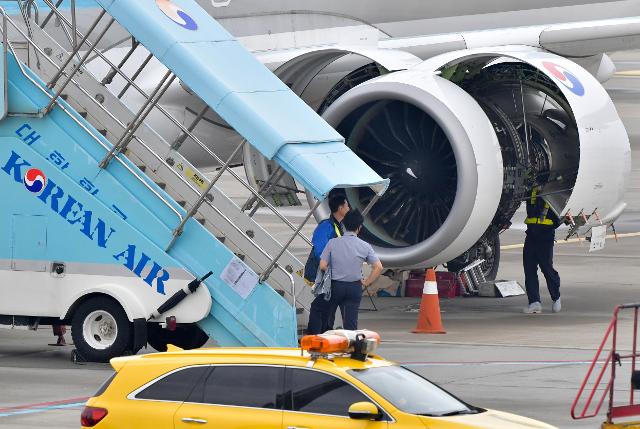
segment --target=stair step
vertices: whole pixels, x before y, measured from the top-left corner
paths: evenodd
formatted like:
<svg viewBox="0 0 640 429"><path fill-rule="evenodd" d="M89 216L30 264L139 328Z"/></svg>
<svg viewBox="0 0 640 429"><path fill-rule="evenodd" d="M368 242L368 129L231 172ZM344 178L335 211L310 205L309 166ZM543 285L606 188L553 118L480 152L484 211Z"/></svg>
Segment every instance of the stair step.
<svg viewBox="0 0 640 429"><path fill-rule="evenodd" d="M222 243L224 243L226 241L226 237L224 236L217 236L216 239Z"/></svg>
<svg viewBox="0 0 640 429"><path fill-rule="evenodd" d="M62 99L65 101L69 100L68 99L68 94L61 94L60 97Z"/></svg>
<svg viewBox="0 0 640 429"><path fill-rule="evenodd" d="M141 166L137 166L142 172L146 172L147 167L145 166L147 165L139 165Z"/></svg>
<svg viewBox="0 0 640 429"><path fill-rule="evenodd" d="M88 114L88 112L84 111L80 111L82 112L78 112L80 116L84 118L85 119L87 118Z"/></svg>
<svg viewBox="0 0 640 429"><path fill-rule="evenodd" d="M102 135L106 137L107 135L107 131L108 133L107 129L101 129L97 131Z"/></svg>
<svg viewBox="0 0 640 429"><path fill-rule="evenodd" d="M163 190L165 190L167 185L166 183L162 182L156 182L157 185Z"/></svg>
<svg viewBox="0 0 640 429"><path fill-rule="evenodd" d="M180 206L184 208L186 206L187 202L183 200L179 200L181 201L177 201L177 202Z"/></svg>
<svg viewBox="0 0 640 429"><path fill-rule="evenodd" d="M285 295L285 291L281 290L278 289L278 290L275 291L281 296L284 297Z"/></svg>
<svg viewBox="0 0 640 429"><path fill-rule="evenodd" d="M235 253L236 257L237 257L241 260L244 261L246 257L246 255L238 253Z"/></svg>
<svg viewBox="0 0 640 429"><path fill-rule="evenodd" d="M202 225L204 226L205 225L206 219L204 218L197 218L196 220Z"/></svg>

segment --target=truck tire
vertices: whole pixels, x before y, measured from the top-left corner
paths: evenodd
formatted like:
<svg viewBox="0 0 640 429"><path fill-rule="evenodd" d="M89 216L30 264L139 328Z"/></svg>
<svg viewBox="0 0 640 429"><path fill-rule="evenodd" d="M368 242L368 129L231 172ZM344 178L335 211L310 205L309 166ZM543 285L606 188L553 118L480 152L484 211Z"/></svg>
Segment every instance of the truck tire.
<svg viewBox="0 0 640 429"><path fill-rule="evenodd" d="M129 346L132 338L132 325L122 307L117 302L110 298L102 296L89 299L81 304L72 316L72 336L76 349L81 356L88 361L97 362L108 362L111 358L123 355Z"/></svg>
<svg viewBox="0 0 640 429"><path fill-rule="evenodd" d="M208 335L201 330L197 324L182 325L177 327L175 331L171 331L164 329L157 323L150 323L148 326L148 341L149 345L159 352L163 352L167 350L167 345L171 344L186 350L198 348L202 347L209 339Z"/></svg>

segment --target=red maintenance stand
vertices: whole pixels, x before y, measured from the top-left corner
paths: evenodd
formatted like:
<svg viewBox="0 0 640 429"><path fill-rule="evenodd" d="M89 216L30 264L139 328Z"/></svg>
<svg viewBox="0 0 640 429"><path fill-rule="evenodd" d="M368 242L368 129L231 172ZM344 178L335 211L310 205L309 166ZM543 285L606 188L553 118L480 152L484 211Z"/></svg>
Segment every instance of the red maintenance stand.
<svg viewBox="0 0 640 429"><path fill-rule="evenodd" d="M602 342L572 405L571 412L572 418L577 420L595 417L599 414L606 399L608 398L607 415L606 421L601 425L601 429L624 429L640 428L640 420L614 423L614 419L630 418L636 416L640 417L640 403L635 396L635 390L640 389L640 371L636 371L638 328L638 315L640 307L640 303L633 303L620 305L615 308L612 319L606 331ZM631 336L630 351L622 351L618 343L622 333L619 324L621 316L625 310L631 310L633 314L630 328L624 327L625 335L628 328Z"/></svg>

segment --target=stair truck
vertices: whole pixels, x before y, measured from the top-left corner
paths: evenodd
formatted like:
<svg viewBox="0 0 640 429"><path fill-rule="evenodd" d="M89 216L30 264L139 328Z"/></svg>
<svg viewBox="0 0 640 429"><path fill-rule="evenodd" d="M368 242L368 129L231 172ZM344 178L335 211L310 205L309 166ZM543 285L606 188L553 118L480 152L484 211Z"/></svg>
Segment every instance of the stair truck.
<svg viewBox="0 0 640 429"><path fill-rule="evenodd" d="M27 15L1 10L2 30L0 117L0 324L12 325L70 324L78 355L90 361L105 361L115 356L138 351L148 343L160 350L169 343L190 348L201 346L209 336L222 346L296 346L299 317L308 311L309 293L302 285L301 264L287 249L311 214L298 227L283 219L292 229L291 239L281 244L228 197L217 182L223 173L232 174L263 206L274 209L264 197L229 168L232 158L248 143L292 176L321 203L332 188L369 186L380 196L389 185L344 145L344 139L262 65L194 1L99 0L95 20L81 32L74 17L47 0L48 16L36 22ZM177 83L184 85L245 138L226 161L210 150L204 152L220 161L221 167L210 180L148 126L146 119L152 111L164 114L187 137L209 149L189 128L168 114L159 102L167 89ZM122 67L128 59L112 60L99 47L110 30L129 33L134 48L144 49L164 74L151 91L145 91L133 75ZM142 106L128 106L108 84L109 79L93 75L86 66L89 58L103 60L125 88L146 95ZM69 45L60 44L60 28L51 24L55 19L69 36ZM166 321L174 331L161 328ZM141 71L149 62L135 65Z"/></svg>

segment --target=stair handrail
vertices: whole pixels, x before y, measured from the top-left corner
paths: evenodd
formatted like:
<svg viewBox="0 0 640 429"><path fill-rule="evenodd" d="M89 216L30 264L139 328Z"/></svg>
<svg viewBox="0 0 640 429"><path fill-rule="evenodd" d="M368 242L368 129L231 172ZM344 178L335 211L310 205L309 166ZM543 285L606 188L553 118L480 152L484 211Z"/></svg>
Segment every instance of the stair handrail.
<svg viewBox="0 0 640 429"><path fill-rule="evenodd" d="M602 379L612 360L613 356L613 351L609 352L595 381L593 387L585 404L580 413L577 413L578 404L584 393L588 383L597 365L602 362L600 358L612 331L617 321L617 311L614 317L609 324L604 337L600 345L574 400L571 407L571 415L574 420L578 420L595 417L599 413L604 401L609 393L611 388L611 378L607 382L607 386L604 390L597 404L595 409L592 413L588 414L588 410L596 394L597 390L601 383Z"/></svg>
<svg viewBox="0 0 640 429"><path fill-rule="evenodd" d="M178 210L152 186L122 159L118 158L118 162L170 209L178 218L180 222L182 219L182 213ZM53 101L54 97L48 90L44 88L25 71L22 64L13 47L12 43L7 40L5 44L8 50L10 50L14 57L22 75L27 79L50 99ZM106 150L110 149L108 145L103 142L100 138L96 136L92 130L84 125L73 113L68 111L68 109L56 98L55 103L94 140ZM3 27L3 41L7 30L6 22L8 23L22 35L27 41L31 45L38 49L47 59L49 57L41 50L33 42L16 24L6 13L0 6L0 15L2 15Z"/></svg>
<svg viewBox="0 0 640 429"><path fill-rule="evenodd" d="M253 187L232 170L228 170L233 177L256 198L265 206L271 210L274 214L292 230L296 231L298 228L285 217L267 200ZM153 106L172 122L179 130L190 138L203 150L217 162L223 165L224 161L217 155L209 149L206 145L160 105ZM132 80L117 66L101 52L88 40L84 43L97 55L123 78L128 84L139 92L143 97L147 98L150 96ZM79 36L84 37L82 33L77 28L73 28L71 23L67 19L50 0L42 0L49 6L51 10L60 20L63 26L67 26ZM309 246L313 245L310 239L299 231L298 234ZM94 99L95 104L98 104Z"/></svg>
<svg viewBox="0 0 640 429"><path fill-rule="evenodd" d="M274 259L271 255L255 242L240 228L219 209L206 199L203 201L239 233L245 237L249 243L264 256L270 260ZM197 195L201 194L190 182L173 170L167 162L148 146L149 145L137 135L134 137L139 144L158 161L164 165L169 171L192 190ZM126 125L105 108L102 104L96 103L98 107L121 127L126 129ZM290 272L280 266L276 268L284 273L286 277L290 278L292 285L292 292L288 292L295 298L295 284L292 276ZM76 81L72 79L72 83L89 99L93 99L89 93ZM59 67L49 56L44 55L47 59L54 67ZM41 53L45 54L40 47L29 41L32 46ZM90 131L81 124L85 130ZM73 115L69 115L74 119ZM97 140L101 143L101 140Z"/></svg>
<svg viewBox="0 0 640 429"><path fill-rule="evenodd" d="M640 415L640 405L634 402L634 385L636 374L638 322L639 318L640 303L630 303L616 306L611 320L606 330L602 341L572 404L571 411L572 418L576 420L594 417L599 414L605 399L609 398L606 423L611 424L614 418ZM616 370L616 365L622 366L622 360L631 359L631 367L632 379L630 390L629 405L614 404ZM619 312L625 309L634 309L632 350L630 354L620 354L617 347ZM593 384L591 391L585 404L579 413L576 411L596 366L600 363L604 364ZM589 408L602 381L604 374L607 369L611 371L610 376L593 412L589 413ZM611 348L605 360L600 360L603 350L611 337Z"/></svg>
<svg viewBox="0 0 640 429"><path fill-rule="evenodd" d="M159 198L182 220L182 214L178 211L160 194L152 187L125 162L119 157L114 158L131 173ZM239 233L245 236L252 245L264 256L270 259L272 258L267 252L254 242L230 219L216 207L207 200L205 202L220 216ZM106 150L110 149L103 141L94 134L92 130L87 127L81 122L57 99L56 104L75 122ZM5 45L11 52L14 56L21 72L30 82L50 98L54 97L47 91L25 71L11 43L7 41ZM282 271L291 284L291 289L290 293L294 309L296 308L296 304L302 304L297 300L295 282L292 274L279 265L275 268ZM49 57L23 33L17 25L9 18L0 6L0 11L3 21L8 21L21 35L27 39L28 43L41 52L45 57L51 61ZM200 193L191 184L173 170L165 163L169 170L181 180L198 195ZM136 135L136 139L145 147L145 149L156 156L159 161L165 161L160 157L140 139ZM75 85L81 88L79 84L74 81ZM52 65L57 65L53 61ZM5 33L3 30L3 38Z"/></svg>
<svg viewBox="0 0 640 429"><path fill-rule="evenodd" d="M273 264L274 258L260 246L220 210L209 201L205 199L204 203L211 208L240 234L246 238L249 243L265 257L270 260L269 269L275 269L282 272L289 281L291 288L288 292L291 296L294 310L297 304L306 309L306 306L297 299L295 282L292 273L278 264ZM195 193L199 195L199 191L183 177L176 172L167 162L148 146L139 136L135 135L134 139L160 162L176 177L186 185ZM152 187L125 162L119 157L114 157L119 162L160 199L178 216L181 222L185 219L180 212ZM26 41L30 45L45 57L50 64L59 69L60 67L29 37L1 9L2 14ZM54 102L106 150L110 149L106 144L72 114L57 98ZM72 79L71 81L84 95L122 127L127 127L102 105L95 100L78 82ZM25 71L11 43L6 43L14 56L22 74L52 100L53 96L36 81L31 78ZM251 190L254 189L247 184ZM279 214L274 208L275 213ZM267 205L271 204L265 201ZM302 235L305 240L309 241Z"/></svg>
<svg viewBox="0 0 640 429"><path fill-rule="evenodd" d="M239 233L246 238L249 243L264 256L272 261L273 257L266 251L249 237L246 232L241 229L227 216L217 207L212 204L209 200L205 199L204 203L208 205L213 210L221 217L232 227ZM154 151L149 146L146 142L136 135L134 137L139 144L159 162L165 166L177 178L197 195L201 193L188 181L174 170L171 167L167 162ZM275 267L284 273L292 285L291 292L288 293L296 298L295 292L295 282L290 272L280 266ZM123 128L127 126L117 118L102 105L98 103L95 104L101 109L119 125ZM71 81L88 99L94 99L76 80ZM49 56L45 55L47 59L54 67L58 66ZM33 47L43 54L45 53L34 43ZM297 298L292 303L299 304L305 308L304 304L300 303ZM83 126L84 129L90 132L87 128ZM103 141L97 140L101 143Z"/></svg>
<svg viewBox="0 0 640 429"><path fill-rule="evenodd" d="M22 75L43 93L69 117L86 132L95 141L106 150L110 148L95 134L93 130L84 124L71 112L66 107L57 96L53 97L47 89L42 87L40 83L32 78L25 70L21 61L14 50L12 43L8 41L8 22L26 39L27 43L42 53L46 58L50 59L16 24L6 13L4 8L0 7L0 14L2 17L2 36L4 61L5 67L7 66L8 52L10 50ZM114 157L119 163L173 211L182 223L182 214L144 179L123 160L118 156ZM289 280L291 287L293 317L296 317L297 306L298 300L297 300L295 283L293 275L278 265L277 268L282 271ZM216 208L212 206L215 210L240 232L243 233L236 225ZM269 257L268 253L264 252L260 247L249 239L252 244L266 256ZM8 74L5 68L5 91L8 87ZM187 185L191 187L191 185L178 175ZM147 146L146 148L152 153L155 153ZM172 168L168 169L177 175ZM74 81L74 85L80 86ZM70 77L69 82L74 80Z"/></svg>
<svg viewBox="0 0 640 429"><path fill-rule="evenodd" d="M233 159L246 144L246 140L243 140L241 144L236 147L223 167L218 171L216 175L209 183L207 188L201 192L197 201L193 204L180 224L172 231L172 238L166 249L167 253L170 250L176 241L182 234L187 220L195 215L203 203L207 200L207 196L212 189L223 174L229 167Z"/></svg>

